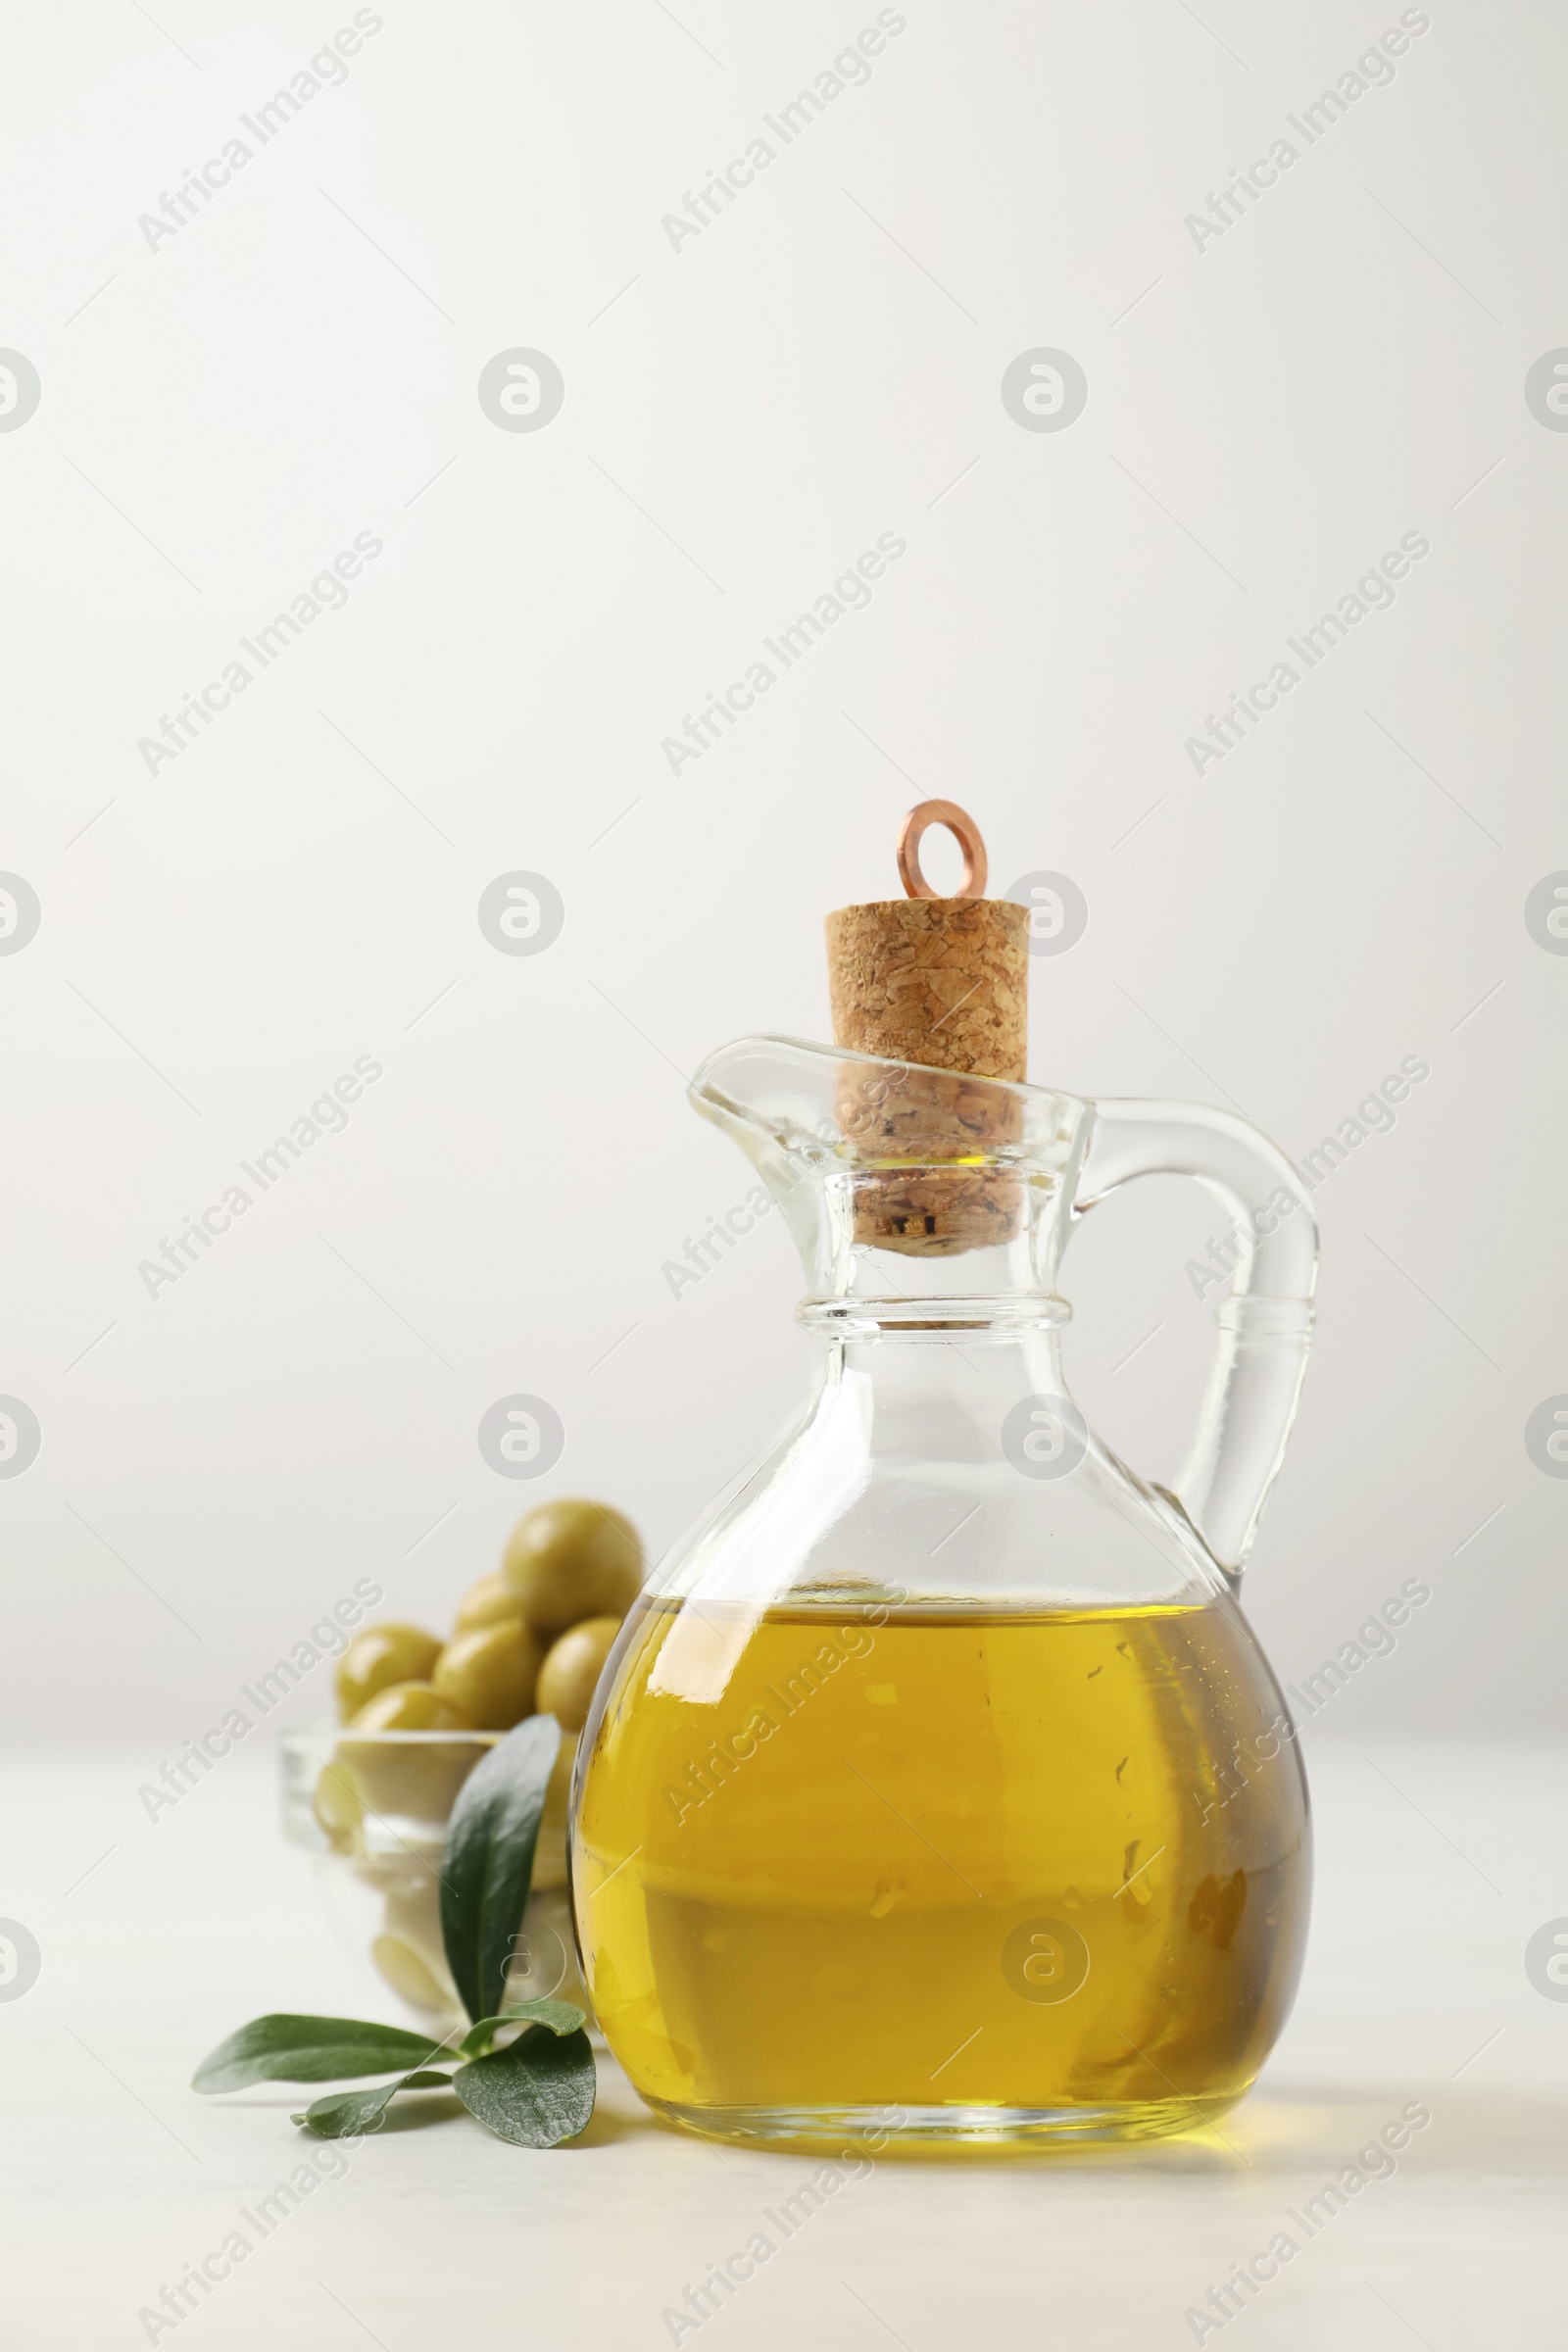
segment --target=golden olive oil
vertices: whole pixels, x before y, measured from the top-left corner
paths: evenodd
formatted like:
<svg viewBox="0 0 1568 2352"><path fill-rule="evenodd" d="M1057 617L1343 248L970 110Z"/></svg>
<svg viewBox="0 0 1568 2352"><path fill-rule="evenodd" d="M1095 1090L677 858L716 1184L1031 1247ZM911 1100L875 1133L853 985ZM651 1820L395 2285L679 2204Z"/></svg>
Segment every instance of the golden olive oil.
<svg viewBox="0 0 1568 2352"><path fill-rule="evenodd" d="M709 2130L799 2136L845 2128L858 2109L902 2109L912 2132L985 2135L989 2116L1008 2132L1172 2131L1224 2111L1250 2083L1291 2004L1304 1934L1310 1864L1305 1789L1276 1686L1230 1602L1040 1614L867 1608L853 1599L759 1612L734 1604L647 1605L624 1647L586 1769L574 1836L573 1883L588 1984L606 2039L645 2097Z"/></svg>

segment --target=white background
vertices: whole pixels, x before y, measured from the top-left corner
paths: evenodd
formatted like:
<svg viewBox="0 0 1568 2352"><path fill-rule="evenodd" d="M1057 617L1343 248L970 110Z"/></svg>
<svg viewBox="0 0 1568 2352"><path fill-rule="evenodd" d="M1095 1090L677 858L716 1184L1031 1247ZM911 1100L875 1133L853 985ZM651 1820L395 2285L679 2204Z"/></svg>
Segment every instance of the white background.
<svg viewBox="0 0 1568 2352"><path fill-rule="evenodd" d="M5 1116L0 1386L38 1414L40 1457L0 1489L8 1731L127 1738L151 1770L368 1574L398 1613L439 1621L524 1505L554 1492L606 1495L661 1549L789 1415L806 1379L793 1254L776 1218L677 1302L661 1268L753 1179L684 1103L683 1078L711 1047L756 1027L826 1036L822 913L895 889L893 837L916 797L959 799L986 829L995 889L1038 867L1070 873L1092 910L1080 945L1033 964L1032 1076L1084 1094L1167 1094L1239 1106L1298 1159L1408 1054L1432 1075L1322 1188L1321 1329L1294 1445L1253 1558L1248 1600L1283 1679L1308 1673L1412 1574L1434 1597L1333 1703L1336 1729L1550 1730L1560 1725L1567 1491L1526 1456L1526 1416L1565 1387L1560 1010L1568 966L1526 933L1526 893L1565 863L1561 557L1568 443L1526 410L1526 368L1564 340L1560 141L1568 26L1548 6L1451 7L1241 221L1198 251L1184 220L1399 17L1366 5L905 6L906 29L720 219L674 250L661 221L876 16L829 5L397 6L329 87L156 251L137 224L351 18L351 10L82 4L9 11L0 119L8 265L0 337L39 370L38 413L0 442L6 649L1 863L37 891L42 927L0 970ZM1211 1328L1180 1268L1217 1225L1200 1195L1160 1183L1100 1211L1068 1258L1069 1367L1090 1416L1141 1470L1169 1476L1194 1413ZM1195 775L1185 741L1408 531L1432 554L1225 761ZM662 740L887 530L908 554L715 748L672 776ZM197 1265L152 1299L137 1267L364 1054L384 1077ZM150 774L137 744L364 531L385 552L193 745ZM498 1479L474 1442L480 1412L514 1390L547 1396L568 1433L561 1466L533 1489ZM999 397L1004 368L1033 346L1065 348L1088 372L1088 410L1061 433L1021 431ZM544 349L565 376L563 412L537 434L497 430L475 397L485 362L514 345ZM547 954L501 956L477 927L480 891L513 868L549 875L567 912Z"/></svg>

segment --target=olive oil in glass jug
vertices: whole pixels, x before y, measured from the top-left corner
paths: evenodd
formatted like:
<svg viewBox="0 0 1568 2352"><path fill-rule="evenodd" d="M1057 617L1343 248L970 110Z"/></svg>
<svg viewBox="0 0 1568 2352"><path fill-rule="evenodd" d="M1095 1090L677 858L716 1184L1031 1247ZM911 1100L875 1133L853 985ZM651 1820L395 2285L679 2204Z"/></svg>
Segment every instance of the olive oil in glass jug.
<svg viewBox="0 0 1568 2352"><path fill-rule="evenodd" d="M808 1272L800 1318L819 1347L815 1392L800 1427L657 1575L612 1651L579 1745L570 1851L583 1971L607 2040L647 2101L684 2126L747 2141L871 2139L1010 2146L1163 2134L1221 2115L1251 2083L1289 2012L1304 1941L1310 1865L1306 1790L1279 1690L1237 1603L1236 1585L1296 1409L1310 1325L1317 1233L1303 1190L1284 1157L1239 1118L1175 1103L1087 1102L1026 1083L1027 939L1060 924L1049 875L1025 905L985 899L985 844L963 808L930 800L907 812L897 849L906 898L841 907L826 922L836 1050L763 1037L719 1052L693 1081L693 1103L738 1142L779 1203ZM1076 1218L1135 1175L1195 1176L1232 1216L1236 1261L1195 1446L1172 1493L1138 1480L1090 1432L1062 1378L1057 1269ZM964 855L958 895L940 899L920 871L919 842L932 823L954 832Z"/></svg>
<svg viewBox="0 0 1568 2352"><path fill-rule="evenodd" d="M660 1574L621 1632L580 1744L572 1848L574 1904L586 1980L606 2040L650 2105L702 2132L747 2140L826 2141L862 2129L954 2143L1153 2136L1216 2118L1249 2088L1289 2012L1303 1950L1311 1867L1306 1790L1281 1693L1236 1599L1237 1581L1294 1415L1310 1324L1317 1235L1302 1186L1283 1156L1238 1117L1177 1103L1086 1102L1045 1089L764 1037L724 1049L698 1073L693 1102L739 1142L781 1206L805 1259L809 1290L798 1313L819 1348L815 1392L803 1423ZM1057 1266L1076 1220L1124 1182L1151 1171L1191 1174L1222 1201L1241 1239L1192 1458L1170 1494L1146 1486L1088 1430L1062 1380Z"/></svg>

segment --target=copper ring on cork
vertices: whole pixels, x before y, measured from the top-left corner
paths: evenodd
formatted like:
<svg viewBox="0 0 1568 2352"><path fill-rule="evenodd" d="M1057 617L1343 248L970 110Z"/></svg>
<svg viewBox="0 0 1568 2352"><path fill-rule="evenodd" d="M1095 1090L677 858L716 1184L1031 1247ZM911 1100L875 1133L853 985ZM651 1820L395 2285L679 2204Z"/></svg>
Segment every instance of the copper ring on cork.
<svg viewBox="0 0 1568 2352"><path fill-rule="evenodd" d="M899 836L897 853L900 875L908 898L936 899L939 895L924 878L918 859L919 844L926 830L934 824L948 828L958 842L964 860L960 884L955 896L961 898L984 897L988 870L986 852L978 827L965 810L951 801L933 798L917 805L906 813Z"/></svg>

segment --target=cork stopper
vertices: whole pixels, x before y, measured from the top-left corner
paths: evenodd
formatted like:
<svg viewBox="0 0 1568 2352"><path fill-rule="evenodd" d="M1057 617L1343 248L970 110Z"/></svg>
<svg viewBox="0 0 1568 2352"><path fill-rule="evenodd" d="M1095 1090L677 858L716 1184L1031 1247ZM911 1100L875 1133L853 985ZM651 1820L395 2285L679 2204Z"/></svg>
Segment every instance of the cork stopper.
<svg viewBox="0 0 1568 2352"><path fill-rule="evenodd" d="M996 1078L1022 1080L1026 1072L1027 953L1028 911L1007 902L934 898L863 904L841 908L826 918L834 1040L838 1045L890 1058Z"/></svg>
<svg viewBox="0 0 1568 2352"><path fill-rule="evenodd" d="M913 1254L948 1254L1012 1239L1023 1213L1020 1182L1006 1167L943 1171L942 1162L978 1156L1019 1138L1020 1104L965 1078L1024 1080L1027 1060L1028 910L985 896L986 862L983 842L970 816L950 801L927 801L908 811L899 840L899 867L907 894L904 899L852 905L826 916L826 930L834 1039L842 1047L915 1066L891 1085L885 1075L844 1065L837 1091L840 1125L862 1158L904 1163L860 1178L856 1199L856 1239ZM926 883L917 858L920 837L933 822L953 830L965 855L959 895L939 899Z"/></svg>

